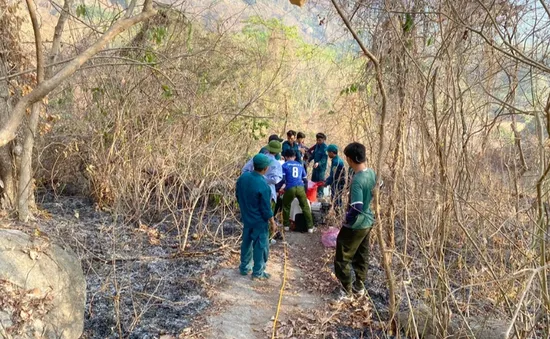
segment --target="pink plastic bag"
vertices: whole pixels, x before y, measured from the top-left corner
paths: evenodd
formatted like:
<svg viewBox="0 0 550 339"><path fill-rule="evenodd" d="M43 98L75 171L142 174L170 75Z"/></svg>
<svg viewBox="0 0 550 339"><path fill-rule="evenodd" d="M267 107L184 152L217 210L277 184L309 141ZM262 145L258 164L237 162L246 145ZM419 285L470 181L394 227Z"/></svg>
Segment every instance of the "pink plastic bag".
<svg viewBox="0 0 550 339"><path fill-rule="evenodd" d="M337 235L338 237L339 229L337 228L331 227L326 231L322 232L322 235L321 240L324 246L329 248L334 247L336 247Z"/></svg>

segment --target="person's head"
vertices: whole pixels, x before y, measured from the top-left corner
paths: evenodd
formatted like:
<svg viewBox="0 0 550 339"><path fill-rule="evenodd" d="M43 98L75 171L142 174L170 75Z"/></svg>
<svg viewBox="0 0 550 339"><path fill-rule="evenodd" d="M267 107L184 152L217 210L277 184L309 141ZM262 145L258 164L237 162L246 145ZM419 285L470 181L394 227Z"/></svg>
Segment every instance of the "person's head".
<svg viewBox="0 0 550 339"><path fill-rule="evenodd" d="M338 152L338 147L336 145L332 144L330 144L327 148L328 157L332 159L337 156Z"/></svg>
<svg viewBox="0 0 550 339"><path fill-rule="evenodd" d="M268 143L275 140L276 141L282 142L285 141L276 134L271 134L273 135L270 135L268 139Z"/></svg>
<svg viewBox="0 0 550 339"><path fill-rule="evenodd" d="M316 140L317 144L323 144L326 140L326 135L323 133L317 133L316 136Z"/></svg>
<svg viewBox="0 0 550 339"><path fill-rule="evenodd" d="M346 146L344 150L344 155L345 153L347 164L353 168L357 166L366 162L366 147L362 144L357 142L353 142Z"/></svg>
<svg viewBox="0 0 550 339"><path fill-rule="evenodd" d="M262 175L266 173L269 166L271 162L270 158L264 154L261 154L261 153L254 156L253 161L254 170Z"/></svg>
<svg viewBox="0 0 550 339"><path fill-rule="evenodd" d="M296 138L298 143L300 143L304 142L305 137L306 137L304 133L302 132L298 132Z"/></svg>
<svg viewBox="0 0 550 339"><path fill-rule="evenodd" d="M292 149L286 149L282 154L286 161L292 161L296 159L296 152Z"/></svg>
<svg viewBox="0 0 550 339"><path fill-rule="evenodd" d="M288 142L293 143L294 143L295 140L296 142L296 132L293 130L289 130L287 133L287 138Z"/></svg>
<svg viewBox="0 0 550 339"><path fill-rule="evenodd" d="M282 145L280 141L276 140L271 140L266 147L269 153L275 155L281 153L282 149Z"/></svg>

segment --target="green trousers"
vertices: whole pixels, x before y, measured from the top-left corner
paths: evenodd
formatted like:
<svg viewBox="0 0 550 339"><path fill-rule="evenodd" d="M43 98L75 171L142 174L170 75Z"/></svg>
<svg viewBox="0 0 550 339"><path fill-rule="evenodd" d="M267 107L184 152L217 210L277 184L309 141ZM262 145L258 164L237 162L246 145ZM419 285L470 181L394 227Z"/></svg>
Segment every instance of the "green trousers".
<svg viewBox="0 0 550 339"><path fill-rule="evenodd" d="M305 218L307 227L309 229L313 228L313 221L310 207L307 198L305 190L303 186L296 186L286 190L283 196L283 227L289 227L290 223L290 212L292 201L297 198Z"/></svg>
<svg viewBox="0 0 550 339"><path fill-rule="evenodd" d="M364 282L366 278L368 266L369 248L369 237L371 228L365 229L355 230L346 227L342 227L337 237L335 260L334 258L335 275L341 283L346 291L351 292L352 282L351 268L353 268L356 278L353 287L357 290L364 288Z"/></svg>
<svg viewBox="0 0 550 339"><path fill-rule="evenodd" d="M261 276L265 269L268 258L269 252L268 229L268 225L263 225L247 226L245 225L242 236L241 253L241 262L239 267L241 274L246 275L251 269L254 276Z"/></svg>

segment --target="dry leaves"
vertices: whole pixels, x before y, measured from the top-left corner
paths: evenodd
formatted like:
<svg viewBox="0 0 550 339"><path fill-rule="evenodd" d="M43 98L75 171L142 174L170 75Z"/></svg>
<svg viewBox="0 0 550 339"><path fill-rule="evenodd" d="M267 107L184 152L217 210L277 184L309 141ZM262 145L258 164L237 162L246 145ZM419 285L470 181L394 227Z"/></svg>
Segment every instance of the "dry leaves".
<svg viewBox="0 0 550 339"><path fill-rule="evenodd" d="M0 280L0 309L9 315L12 323L10 327L5 328L6 332L13 335L18 336L25 332L25 325L37 319L42 319L51 309L53 302L53 295L48 291L42 291L37 288L26 290L5 280Z"/></svg>
<svg viewBox="0 0 550 339"><path fill-rule="evenodd" d="M148 238L149 243L152 245L159 245L161 236L160 232L156 229L148 226L144 224L140 223L138 230L138 232L144 233Z"/></svg>

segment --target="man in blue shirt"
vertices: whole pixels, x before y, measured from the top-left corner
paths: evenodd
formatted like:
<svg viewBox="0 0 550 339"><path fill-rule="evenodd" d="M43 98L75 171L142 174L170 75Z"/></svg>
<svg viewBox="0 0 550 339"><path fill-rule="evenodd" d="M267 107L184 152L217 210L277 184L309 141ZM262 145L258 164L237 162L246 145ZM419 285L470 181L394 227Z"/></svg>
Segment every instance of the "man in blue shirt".
<svg viewBox="0 0 550 339"><path fill-rule="evenodd" d="M293 149L296 155L296 161L300 163L302 163L302 154L300 151L300 146L297 141L296 139L297 133L293 130L289 130L287 133L287 141L284 141L282 145L282 151L283 153L288 149Z"/></svg>
<svg viewBox="0 0 550 339"><path fill-rule="evenodd" d="M272 161L269 157L263 154L258 154L252 159L253 163L254 171L243 173L237 181L236 188L236 196L240 209L241 215L241 219L244 225L242 238L241 251L241 261L239 269L242 275L246 275L252 272L252 278L262 280L268 279L270 275L264 272L268 258L268 237L269 231L275 232L276 226L271 207L271 191L264 177Z"/></svg>
<svg viewBox="0 0 550 339"><path fill-rule="evenodd" d="M331 191L332 201L333 202L335 211L339 214L342 206L342 198L346 180L345 181L346 174L343 160L338 156L338 148L335 144L330 144L327 148L328 156L331 160L330 174L328 178L325 182L325 185L331 187Z"/></svg>
<svg viewBox="0 0 550 339"><path fill-rule="evenodd" d="M285 232L289 230L290 222L290 212L292 201L297 198L303 213L309 233L313 233L314 229L311 211L304 186L305 182L307 182L307 175L302 164L296 161L296 155L295 151L291 149L287 149L283 154L286 161L282 166L283 172L283 179L285 183L285 192L283 196L283 224L285 228Z"/></svg>
<svg viewBox="0 0 550 339"><path fill-rule="evenodd" d="M316 145L310 149L311 156L308 161L313 161L314 163L312 172L312 176L311 180L314 182L321 182L325 180L326 170L328 157L327 152L326 138L325 134L321 133L317 133L316 138ZM318 188L318 197L322 197L322 189L323 189L320 185Z"/></svg>
<svg viewBox="0 0 550 339"><path fill-rule="evenodd" d="M271 160L267 171L264 176L271 190L271 198L274 203L277 198L275 186L281 181L283 177L281 164L275 159L275 155L281 153L282 147L280 142L276 140L273 140L265 147L269 153L265 155ZM253 160L252 158L243 166L242 173L254 171Z"/></svg>

